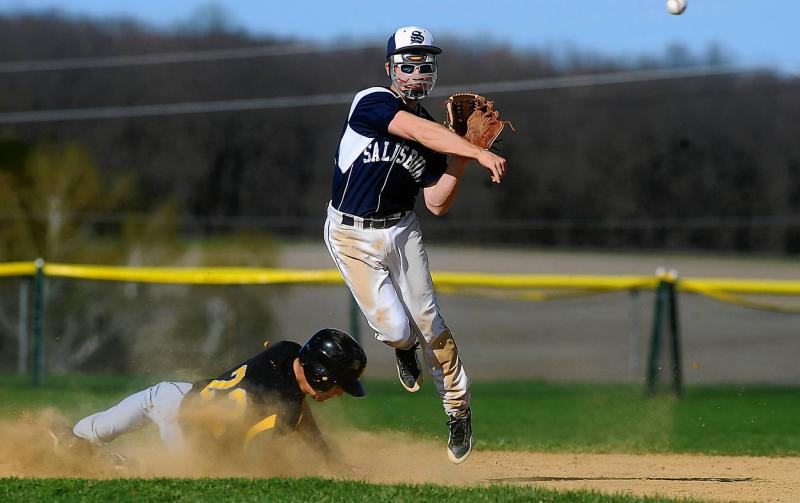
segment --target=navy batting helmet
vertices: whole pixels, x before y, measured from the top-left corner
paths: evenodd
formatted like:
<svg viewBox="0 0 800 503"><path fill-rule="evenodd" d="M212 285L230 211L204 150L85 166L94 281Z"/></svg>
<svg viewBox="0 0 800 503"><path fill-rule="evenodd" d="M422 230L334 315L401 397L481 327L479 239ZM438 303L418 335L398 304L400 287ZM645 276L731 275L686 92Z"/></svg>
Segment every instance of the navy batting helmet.
<svg viewBox="0 0 800 503"><path fill-rule="evenodd" d="M366 395L362 383L358 380L366 367L367 359L365 353L358 343L348 334L337 329L325 328L314 334L301 348L299 354L300 361L306 378L309 383L316 391L323 392L330 390L335 385L339 385L344 391L353 396L361 397Z"/></svg>

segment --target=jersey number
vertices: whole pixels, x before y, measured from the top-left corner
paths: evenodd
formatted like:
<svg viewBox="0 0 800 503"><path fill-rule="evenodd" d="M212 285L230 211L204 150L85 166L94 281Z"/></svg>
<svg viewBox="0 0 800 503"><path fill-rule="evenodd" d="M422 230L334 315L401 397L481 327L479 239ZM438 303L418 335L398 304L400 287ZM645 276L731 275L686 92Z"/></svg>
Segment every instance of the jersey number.
<svg viewBox="0 0 800 503"><path fill-rule="evenodd" d="M204 400L211 400L214 396L215 390L230 390L227 394L228 399L233 401L234 407L227 419L237 419L243 415L247 406L247 393L245 389L241 388L235 388L242 380L246 376L247 365L243 365L231 373L231 379L225 380L213 380L199 393ZM277 418L277 413L265 418L252 426L246 434L245 441L245 449L255 436L264 431L271 429L275 426ZM222 422L212 425L212 432L218 437L223 434L226 428Z"/></svg>
<svg viewBox="0 0 800 503"><path fill-rule="evenodd" d="M248 365L243 365L232 373L232 378L228 380L212 380L200 393L204 400L209 400L213 398L215 390L229 390L239 384L245 376ZM234 417L240 416L244 411L247 405L247 395L246 390L239 388L234 388L227 395L229 399L233 400L235 405L234 412Z"/></svg>

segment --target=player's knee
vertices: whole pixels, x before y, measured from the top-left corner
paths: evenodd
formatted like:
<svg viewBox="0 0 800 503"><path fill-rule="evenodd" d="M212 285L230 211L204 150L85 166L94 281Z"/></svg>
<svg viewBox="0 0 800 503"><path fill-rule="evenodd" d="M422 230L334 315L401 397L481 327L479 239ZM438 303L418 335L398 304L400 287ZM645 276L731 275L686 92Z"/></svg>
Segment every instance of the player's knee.
<svg viewBox="0 0 800 503"><path fill-rule="evenodd" d="M376 339L392 347L401 348L405 348L410 345L410 338L397 333L386 333L376 332L375 335Z"/></svg>
<svg viewBox="0 0 800 503"><path fill-rule="evenodd" d="M405 319L400 322L388 324L383 327L380 332L376 332L376 338L381 341L393 347L406 348L413 343L410 325Z"/></svg>
<svg viewBox="0 0 800 503"><path fill-rule="evenodd" d="M90 442L96 445L103 445L104 443L98 436L94 430L92 416L88 416L77 422L73 428L73 434Z"/></svg>

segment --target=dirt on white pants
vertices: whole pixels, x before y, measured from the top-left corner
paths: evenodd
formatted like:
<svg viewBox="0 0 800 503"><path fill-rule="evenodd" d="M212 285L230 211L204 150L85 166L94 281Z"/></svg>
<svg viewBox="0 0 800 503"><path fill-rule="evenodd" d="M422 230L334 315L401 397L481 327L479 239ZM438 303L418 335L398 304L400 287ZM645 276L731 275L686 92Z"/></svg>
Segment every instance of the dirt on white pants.
<svg viewBox="0 0 800 503"><path fill-rule="evenodd" d="M417 339L421 345L425 364L438 389L446 414L460 416L466 412L470 403L469 381L460 359L455 341L441 314L435 299L435 294L418 219L412 211L395 225L385 229L362 229L357 219L354 225L342 225L343 214L329 206L324 233L325 242L333 259L366 319L375 332L376 339L394 348L409 349Z"/></svg>

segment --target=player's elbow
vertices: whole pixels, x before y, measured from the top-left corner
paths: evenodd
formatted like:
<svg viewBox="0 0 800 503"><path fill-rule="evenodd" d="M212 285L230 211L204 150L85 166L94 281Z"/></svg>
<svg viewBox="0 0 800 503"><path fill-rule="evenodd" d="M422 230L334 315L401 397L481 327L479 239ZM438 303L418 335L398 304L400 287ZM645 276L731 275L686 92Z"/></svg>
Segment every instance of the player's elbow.
<svg viewBox="0 0 800 503"><path fill-rule="evenodd" d="M434 204L426 201L426 206L429 211L436 216L441 216L447 213L450 209L450 205L445 204L439 205Z"/></svg>
<svg viewBox="0 0 800 503"><path fill-rule="evenodd" d="M447 213L452 205L453 201L453 195L452 191L448 191L442 190L438 185L426 189L424 196L425 207L433 214L437 216L441 216Z"/></svg>

